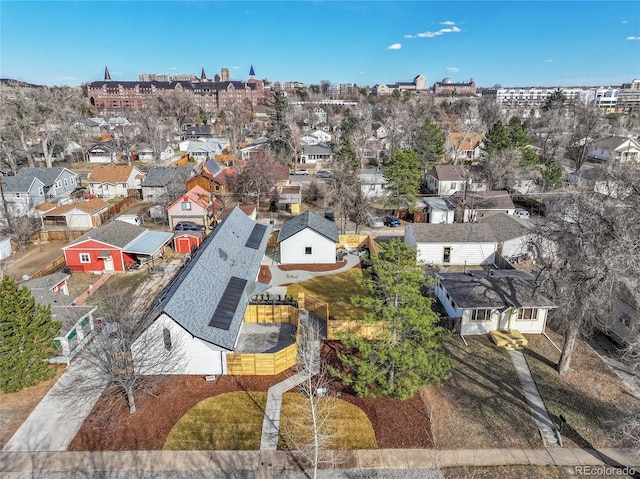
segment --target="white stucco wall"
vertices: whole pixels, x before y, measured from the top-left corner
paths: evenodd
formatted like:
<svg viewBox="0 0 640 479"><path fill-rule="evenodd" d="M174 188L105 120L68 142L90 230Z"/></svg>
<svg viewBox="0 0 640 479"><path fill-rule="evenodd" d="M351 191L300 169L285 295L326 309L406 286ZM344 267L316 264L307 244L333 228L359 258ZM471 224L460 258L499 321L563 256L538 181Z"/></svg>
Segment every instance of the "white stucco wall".
<svg viewBox="0 0 640 479"><path fill-rule="evenodd" d="M429 223L434 224L445 223L449 224L454 222L454 216L455 210L449 210L431 209L429 219Z"/></svg>
<svg viewBox="0 0 640 479"><path fill-rule="evenodd" d="M282 264L330 264L336 262L336 244L327 238L317 233L309 228L305 229L281 242L280 245L280 256ZM305 250L308 246L312 248L311 254L305 254Z"/></svg>
<svg viewBox="0 0 640 479"><path fill-rule="evenodd" d="M194 337L170 318L163 314L153 323L133 345L134 357L138 356L137 352L143 343L146 349L151 344L164 349L164 327L170 331L172 346L180 351L176 354L177 366L169 372L173 374L195 374L210 375L226 373L226 357L227 351L217 346ZM157 370L144 371L147 374L168 374L167 368L159 364Z"/></svg>

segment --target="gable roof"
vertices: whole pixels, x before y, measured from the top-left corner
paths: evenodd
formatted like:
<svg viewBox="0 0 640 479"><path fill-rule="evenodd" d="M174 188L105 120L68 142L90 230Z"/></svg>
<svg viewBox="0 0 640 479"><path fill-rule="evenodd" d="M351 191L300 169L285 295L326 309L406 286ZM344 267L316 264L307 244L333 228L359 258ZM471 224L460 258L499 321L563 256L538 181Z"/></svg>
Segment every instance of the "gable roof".
<svg viewBox="0 0 640 479"><path fill-rule="evenodd" d="M122 221L116 220L112 222L94 229L86 233L62 248L65 249L90 239L120 248L124 248L128 244L139 236L147 231L146 228Z"/></svg>
<svg viewBox="0 0 640 479"><path fill-rule="evenodd" d="M338 229L335 223L322 217L310 209L303 213L283 223L277 240L278 244L305 229L308 228L336 243L339 243Z"/></svg>
<svg viewBox="0 0 640 479"><path fill-rule="evenodd" d="M483 140L483 135L471 131L466 133L462 132L451 132L449 135L449 142L451 146L459 150L463 151L468 150L472 150L478 147Z"/></svg>
<svg viewBox="0 0 640 479"><path fill-rule="evenodd" d="M468 172L463 166L455 165L437 165L432 168L430 174L435 178L440 181L465 181L468 176Z"/></svg>
<svg viewBox="0 0 640 479"><path fill-rule="evenodd" d="M93 169L88 176L88 182L93 183L124 183L128 181L135 167L132 165L100 165L93 168Z"/></svg>
<svg viewBox="0 0 640 479"><path fill-rule="evenodd" d="M36 167L26 167L21 169L17 172L16 177L38 178L45 186L53 185L60 176L65 170L77 176L77 174L63 167L42 168Z"/></svg>
<svg viewBox="0 0 640 479"><path fill-rule="evenodd" d="M157 166L150 169L141 185L143 187L164 187L176 179L179 179L184 167L176 166Z"/></svg>
<svg viewBox="0 0 640 479"><path fill-rule="evenodd" d="M405 227L412 231L417 243L441 243L445 242L460 243L496 243L525 236L530 233L529 228L521 223L516 219L507 214L501 213L484 218L479 223L457 223L445 224L441 223L435 224L416 223L410 224Z"/></svg>
<svg viewBox="0 0 640 479"><path fill-rule="evenodd" d="M192 260L186 265L166 291L161 294L159 304L150 316L153 321L161 314L165 313L194 336L229 350L233 350L243 319L243 315L251 297L269 288L256 280L267 243L271 226L267 224L254 222L238 208L234 209L221 224L205 239ZM263 228L262 234L256 247L246 246L257 225Z"/></svg>
<svg viewBox="0 0 640 479"><path fill-rule="evenodd" d="M66 204L46 211L46 216L60 216L74 209L77 209L89 214L93 214L99 212L99 211L108 207L108 203L101 199L97 198L93 198L89 200L76 203Z"/></svg>
<svg viewBox="0 0 640 479"><path fill-rule="evenodd" d="M627 142L635 143L636 147L640 147L637 140L633 138L617 136L610 136L605 138L593 141L591 147L601 148L607 150L614 150L618 148Z"/></svg>
<svg viewBox="0 0 640 479"><path fill-rule="evenodd" d="M2 178L3 188L4 193L26 193L30 191L34 182L38 182L44 187L44 183L38 179L34 177L22 176L14 175L16 176L8 176Z"/></svg>
<svg viewBox="0 0 640 479"><path fill-rule="evenodd" d="M536 290L534 278L532 274L522 270L491 270L487 271L473 271L466 273L435 273L441 283L458 307L462 309L506 309L510 307L520 308L525 307L550 308L556 307L551 301Z"/></svg>
<svg viewBox="0 0 640 479"><path fill-rule="evenodd" d="M213 176L217 175L221 170L221 168L215 160L216 159L210 159L203 164L203 170Z"/></svg>

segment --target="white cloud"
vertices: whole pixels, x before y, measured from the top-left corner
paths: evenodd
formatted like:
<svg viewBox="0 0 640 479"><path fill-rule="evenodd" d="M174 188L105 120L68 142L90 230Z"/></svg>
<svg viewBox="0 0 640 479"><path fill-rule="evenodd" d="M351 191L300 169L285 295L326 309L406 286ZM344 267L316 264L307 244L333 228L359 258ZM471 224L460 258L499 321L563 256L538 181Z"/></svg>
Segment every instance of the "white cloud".
<svg viewBox="0 0 640 479"><path fill-rule="evenodd" d="M550 59L545 59L544 62L546 63L550 63L554 60Z"/></svg>
<svg viewBox="0 0 640 479"><path fill-rule="evenodd" d="M171 67L170 70L174 70L173 71L177 70L177 67Z"/></svg>
<svg viewBox="0 0 640 479"><path fill-rule="evenodd" d="M626 38L628 39L626 40L640 40L640 36L630 36Z"/></svg>
<svg viewBox="0 0 640 479"><path fill-rule="evenodd" d="M404 38L412 39L410 38L415 38L415 35L407 34L406 35L405 33Z"/></svg>
<svg viewBox="0 0 640 479"><path fill-rule="evenodd" d="M462 30L454 24L451 28L443 28L437 31L433 32L430 31L426 32L419 33L418 32L417 37L422 38L434 38L434 37L442 35L446 33L454 33L461 32Z"/></svg>
<svg viewBox="0 0 640 479"><path fill-rule="evenodd" d="M626 24L629 23L628 20L622 20L621 22L622 24Z"/></svg>
<svg viewBox="0 0 640 479"><path fill-rule="evenodd" d="M232 69L235 70L239 70L242 68L239 66L233 66Z"/></svg>
<svg viewBox="0 0 640 479"><path fill-rule="evenodd" d="M445 21L440 23L442 25L455 25L455 22L451 21Z"/></svg>
<svg viewBox="0 0 640 479"><path fill-rule="evenodd" d="M453 73L458 73L460 71L459 67L447 67L446 70Z"/></svg>
<svg viewBox="0 0 640 479"><path fill-rule="evenodd" d="M397 50L401 49L402 45L399 43L395 43L385 48L388 50Z"/></svg>

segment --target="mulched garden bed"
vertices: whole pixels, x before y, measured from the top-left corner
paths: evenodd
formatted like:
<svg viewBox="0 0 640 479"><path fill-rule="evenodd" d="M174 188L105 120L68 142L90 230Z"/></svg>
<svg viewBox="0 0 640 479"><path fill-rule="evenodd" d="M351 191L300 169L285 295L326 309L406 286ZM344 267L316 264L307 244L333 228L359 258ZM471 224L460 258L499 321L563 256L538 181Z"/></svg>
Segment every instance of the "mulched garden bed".
<svg viewBox="0 0 640 479"><path fill-rule="evenodd" d="M346 265L346 261L339 261L339 262L328 264L294 264L278 265L278 268L283 271L304 270L304 271L321 272L336 270L341 268Z"/></svg>
<svg viewBox="0 0 640 479"><path fill-rule="evenodd" d="M172 376L156 386L152 395L140 394L137 398L137 412L130 414L125 406L105 413L106 401L102 397L67 449L75 451L94 450L158 450L162 448L171 429L183 415L199 402L206 398L233 391L267 391L269 387L285 379L294 372L288 370L276 376L221 376L218 382L206 382L202 376ZM361 408L367 415L373 426L379 448L432 448L432 440L427 408L418 394L413 398L405 401L386 399L358 398L336 383L331 389L340 392L340 398Z"/></svg>

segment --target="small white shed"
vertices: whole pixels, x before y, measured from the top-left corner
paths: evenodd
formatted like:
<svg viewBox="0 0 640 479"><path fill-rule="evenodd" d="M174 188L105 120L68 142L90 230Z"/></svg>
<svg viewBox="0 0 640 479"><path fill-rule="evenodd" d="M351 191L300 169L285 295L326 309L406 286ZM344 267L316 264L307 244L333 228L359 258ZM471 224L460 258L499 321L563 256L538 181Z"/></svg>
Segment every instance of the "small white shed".
<svg viewBox="0 0 640 479"><path fill-rule="evenodd" d="M280 263L285 264L331 264L336 262L336 246L339 241L338 230L334 222L326 219L309 209L302 214L287 221L283 224L278 237L278 243L280 247Z"/></svg>

